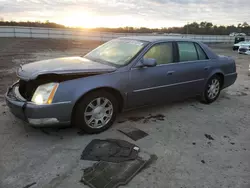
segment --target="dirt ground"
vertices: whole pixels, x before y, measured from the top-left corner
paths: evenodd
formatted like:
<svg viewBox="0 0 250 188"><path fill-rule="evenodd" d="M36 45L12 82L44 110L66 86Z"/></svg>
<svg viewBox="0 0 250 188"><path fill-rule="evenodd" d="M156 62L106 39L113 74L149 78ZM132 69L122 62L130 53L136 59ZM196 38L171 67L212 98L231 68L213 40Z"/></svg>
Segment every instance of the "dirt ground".
<svg viewBox="0 0 250 188"><path fill-rule="evenodd" d="M15 118L9 111L5 104L3 95L10 84L17 79L15 75L15 69L19 64L56 57L82 55L86 53L91 49L100 44L100 42L86 41L33 39L16 39L0 38L0 162L0 188L23 188L28 185L34 183L30 188L81 188L87 186L79 182L83 173L82 169L92 164L87 161L80 160L81 152L92 139L116 138L123 139L138 145L140 149L158 157L156 161L136 176L124 187L139 188L250 188L250 117L249 113L250 107L250 77L247 73L250 60L250 56L240 55L232 51L229 45L215 45L211 46L217 54L229 55L235 58L237 65L238 79L234 85L222 91L221 95L217 101L209 105L204 105L193 99L187 101L135 110L121 114L112 128L98 135L82 135L76 128L58 129L35 129ZM128 124L147 132L148 136L135 142L116 130ZM155 115L160 114L162 118L158 119L150 118L150 114Z"/></svg>

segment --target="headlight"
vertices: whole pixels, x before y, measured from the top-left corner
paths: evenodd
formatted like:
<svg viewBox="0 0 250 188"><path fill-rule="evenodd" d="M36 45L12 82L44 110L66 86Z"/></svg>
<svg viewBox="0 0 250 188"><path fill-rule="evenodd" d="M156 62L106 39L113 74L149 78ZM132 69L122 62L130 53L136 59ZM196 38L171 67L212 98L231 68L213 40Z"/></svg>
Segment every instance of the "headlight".
<svg viewBox="0 0 250 188"><path fill-rule="evenodd" d="M59 84L57 83L47 83L49 84L40 85L36 90L31 100L33 102L39 105L44 104L51 104L54 96Z"/></svg>

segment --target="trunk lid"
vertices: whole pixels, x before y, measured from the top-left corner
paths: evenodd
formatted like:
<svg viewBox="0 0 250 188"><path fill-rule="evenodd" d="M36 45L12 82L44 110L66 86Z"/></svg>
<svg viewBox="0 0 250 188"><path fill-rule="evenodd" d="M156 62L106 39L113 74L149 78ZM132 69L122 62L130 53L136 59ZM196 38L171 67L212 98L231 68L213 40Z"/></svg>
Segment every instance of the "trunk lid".
<svg viewBox="0 0 250 188"><path fill-rule="evenodd" d="M109 65L104 64L89 60L85 58L81 57L65 57L63 58L58 58L40 61L23 65L20 66L17 71L17 76L23 80L33 80L37 78L37 77L41 75L52 74L74 74L85 74L83 75L91 74L89 75L98 74L112 72L116 70L116 67Z"/></svg>

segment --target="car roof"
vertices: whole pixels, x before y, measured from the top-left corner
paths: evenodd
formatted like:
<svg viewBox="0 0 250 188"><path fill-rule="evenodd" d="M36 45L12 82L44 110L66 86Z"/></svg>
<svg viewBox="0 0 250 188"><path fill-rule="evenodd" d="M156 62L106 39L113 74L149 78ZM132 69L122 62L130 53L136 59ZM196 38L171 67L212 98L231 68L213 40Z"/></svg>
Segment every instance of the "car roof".
<svg viewBox="0 0 250 188"><path fill-rule="evenodd" d="M176 36L175 37L165 36L130 36L126 37L121 37L118 39L124 39L137 40L150 42L154 42L169 41L190 41L194 42L195 41L191 39L187 39Z"/></svg>

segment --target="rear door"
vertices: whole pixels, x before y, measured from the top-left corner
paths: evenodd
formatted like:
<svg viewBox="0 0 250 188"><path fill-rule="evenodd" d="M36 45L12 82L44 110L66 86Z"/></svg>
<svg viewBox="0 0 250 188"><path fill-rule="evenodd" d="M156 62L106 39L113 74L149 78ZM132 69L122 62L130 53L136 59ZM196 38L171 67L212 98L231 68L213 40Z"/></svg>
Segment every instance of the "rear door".
<svg viewBox="0 0 250 188"><path fill-rule="evenodd" d="M175 75L177 79L178 84L175 88L176 92L176 97L180 98L183 97L187 97L194 96L201 93L203 90L205 82L205 80L208 76L211 69L210 65L209 64L209 60L203 49L202 49L198 43L186 41L184 42L176 42L175 44L177 48L178 52L178 66L176 66Z"/></svg>

